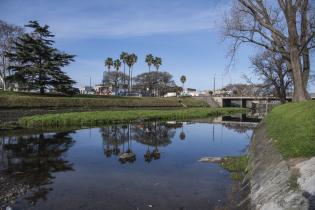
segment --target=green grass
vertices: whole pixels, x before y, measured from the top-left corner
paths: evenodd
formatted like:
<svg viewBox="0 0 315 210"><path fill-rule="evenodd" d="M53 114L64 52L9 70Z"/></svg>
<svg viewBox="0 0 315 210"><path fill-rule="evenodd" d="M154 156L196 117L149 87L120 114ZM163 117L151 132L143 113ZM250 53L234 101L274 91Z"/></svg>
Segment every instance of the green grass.
<svg viewBox="0 0 315 210"><path fill-rule="evenodd" d="M236 180L242 180L244 177L248 163L248 157L246 156L234 156L236 157L230 156L226 156L220 164L221 166L222 167L230 172L231 179Z"/></svg>
<svg viewBox="0 0 315 210"><path fill-rule="evenodd" d="M95 126L113 123L121 123L134 121L139 120L174 120L179 119L202 118L210 116L226 115L243 112L247 111L245 109L229 108L186 108L188 109L164 110L139 110L117 111L105 111L83 112L77 112L58 114L53 114L41 115L26 117L21 118L18 122L20 126L25 127L31 128L46 127L51 127L80 126Z"/></svg>
<svg viewBox="0 0 315 210"><path fill-rule="evenodd" d="M294 103L290 103L276 107L266 116L265 121L267 126L267 130L268 136L272 138L275 144L279 150L285 158L300 157L308 157L315 156L315 101L305 101L307 102Z"/></svg>
<svg viewBox="0 0 315 210"><path fill-rule="evenodd" d="M68 96L57 94L46 94L42 95L37 93L9 92L4 91L0 91L0 108L5 109L12 108L10 109L25 108L91 108L116 107L136 107L181 107L183 106L180 101L184 104L189 107L205 107L209 105L206 102L189 97L179 98L164 98L142 97L128 97L102 96L88 95Z"/></svg>

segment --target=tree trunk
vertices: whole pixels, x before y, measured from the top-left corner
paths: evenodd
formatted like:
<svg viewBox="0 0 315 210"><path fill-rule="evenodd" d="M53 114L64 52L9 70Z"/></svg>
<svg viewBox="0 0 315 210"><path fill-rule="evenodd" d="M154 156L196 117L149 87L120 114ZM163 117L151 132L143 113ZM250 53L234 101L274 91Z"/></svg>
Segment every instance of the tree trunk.
<svg viewBox="0 0 315 210"><path fill-rule="evenodd" d="M276 87L276 91L281 103L281 104L285 104L287 102L286 99L286 92L284 88L280 87Z"/></svg>
<svg viewBox="0 0 315 210"><path fill-rule="evenodd" d="M297 101L302 101L306 100L307 92L303 82L301 71L301 66L299 57L298 52L298 50L295 46L292 50L292 47L290 53L292 68L292 73L294 86L293 101L299 102Z"/></svg>
<svg viewBox="0 0 315 210"><path fill-rule="evenodd" d="M131 91L131 69L129 66L129 76L128 87L129 95Z"/></svg>
<svg viewBox="0 0 315 210"><path fill-rule="evenodd" d="M4 78L2 78L1 74L0 76L0 80L3 84L3 90L5 91L6 90L6 86Z"/></svg>
<svg viewBox="0 0 315 210"><path fill-rule="evenodd" d="M2 63L3 67L2 76L0 74L0 79L3 83L3 89L6 90L6 80L5 82L6 78L5 80L6 76L6 69L5 56L4 56L2 58ZM3 55L4 55L4 51L3 53L2 51Z"/></svg>
<svg viewBox="0 0 315 210"><path fill-rule="evenodd" d="M290 53L290 57L292 68L292 73L294 86L293 101L299 102L300 101L305 101L307 98L307 93L303 80L302 73L302 69L299 52L299 43L297 30L296 25L296 10L293 5L289 5L288 8L288 20L287 18L288 24L289 43Z"/></svg>
<svg viewBox="0 0 315 210"><path fill-rule="evenodd" d="M45 93L45 87L41 86L43 87L40 87L40 93L43 94Z"/></svg>
<svg viewBox="0 0 315 210"><path fill-rule="evenodd" d="M151 84L151 76L150 71L151 73L150 69L151 65L149 65L149 95L151 96L152 95Z"/></svg>
<svg viewBox="0 0 315 210"><path fill-rule="evenodd" d="M131 83L130 87L130 91L132 91L132 73L133 69L132 68L134 67L131 67L130 81L130 85Z"/></svg>
<svg viewBox="0 0 315 210"><path fill-rule="evenodd" d="M309 80L310 68L309 49L310 48L306 47L308 40L308 26L309 22L307 14L309 5L308 0L304 0L301 7L301 21L300 25L301 31L300 38L300 42L303 48L301 49L302 51L302 59L303 65L302 78L304 90L307 94L307 85ZM309 98L309 94L305 97Z"/></svg>
<svg viewBox="0 0 315 210"><path fill-rule="evenodd" d="M277 71L279 81L279 85L278 87L279 91L278 92L278 96L280 100L281 103L283 104L287 102L286 99L286 93L287 87L285 83L285 73L283 71L282 65L283 65L281 61L280 63L276 61ZM277 83L277 80L274 81ZM277 89L277 86L276 87Z"/></svg>

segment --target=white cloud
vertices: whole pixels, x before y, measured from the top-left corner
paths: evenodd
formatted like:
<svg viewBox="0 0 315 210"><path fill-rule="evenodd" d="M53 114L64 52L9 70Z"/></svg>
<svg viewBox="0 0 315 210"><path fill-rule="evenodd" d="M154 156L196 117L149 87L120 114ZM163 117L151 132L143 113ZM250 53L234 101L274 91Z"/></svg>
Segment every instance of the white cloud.
<svg viewBox="0 0 315 210"><path fill-rule="evenodd" d="M184 2L176 1L167 1L161 4L144 1L123 1L119 0L111 1L96 1L92 2L88 1L84 3L70 0L66 1L61 5L49 3L38 0L37 4L32 5L28 4L17 6L15 5L7 6L9 10L13 8L25 11L18 16L13 16L8 10L6 14L10 19L21 24L31 19L38 19L43 23L50 25L53 32L60 38L78 39L83 38L100 38L132 36L139 36L166 33L179 33L210 29L215 27L217 21L228 4L224 1L209 8L197 7L192 3L190 8Z"/></svg>

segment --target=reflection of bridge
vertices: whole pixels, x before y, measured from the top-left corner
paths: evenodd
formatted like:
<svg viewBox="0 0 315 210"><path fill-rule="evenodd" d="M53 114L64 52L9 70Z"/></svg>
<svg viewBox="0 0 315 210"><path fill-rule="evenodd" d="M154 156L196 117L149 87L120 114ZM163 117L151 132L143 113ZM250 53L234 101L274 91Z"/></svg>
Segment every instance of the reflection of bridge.
<svg viewBox="0 0 315 210"><path fill-rule="evenodd" d="M252 115L248 115L249 113L245 114L237 114L229 116L218 116L220 117L201 119L191 120L191 122L198 123L206 123L217 124L221 124L226 125L224 124L234 125L247 126L252 128L256 127L263 117L263 115L255 115L257 114Z"/></svg>

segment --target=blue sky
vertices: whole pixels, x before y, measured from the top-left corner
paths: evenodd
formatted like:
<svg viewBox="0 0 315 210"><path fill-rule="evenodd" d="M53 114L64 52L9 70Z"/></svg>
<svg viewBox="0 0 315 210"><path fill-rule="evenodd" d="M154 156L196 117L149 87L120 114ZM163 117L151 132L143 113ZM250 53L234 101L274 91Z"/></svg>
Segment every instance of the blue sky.
<svg viewBox="0 0 315 210"><path fill-rule="evenodd" d="M178 85L180 75L186 75L187 79L185 86L200 89L200 90L213 88L213 76L216 75L218 87L229 83L244 82L241 75L245 74L254 79L252 74L248 57L255 51L246 45L239 50L235 65L227 72L226 67L229 61L227 55L229 43L223 42L220 30L220 24L223 14L230 8L231 0L160 0L156 1L144 0L91 0L87 1L69 0L0 0L0 19L19 25L24 25L30 20L37 20L42 24L48 24L55 35L56 47L69 53L77 55L75 62L64 69L80 85L88 85L90 76L93 84L100 83L104 66L104 61L106 57L118 58L121 51L133 52L138 55L138 62L134 67L135 74L147 71L147 67L144 61L145 55L149 53L162 58L163 62L160 71L169 71L173 76Z"/></svg>

